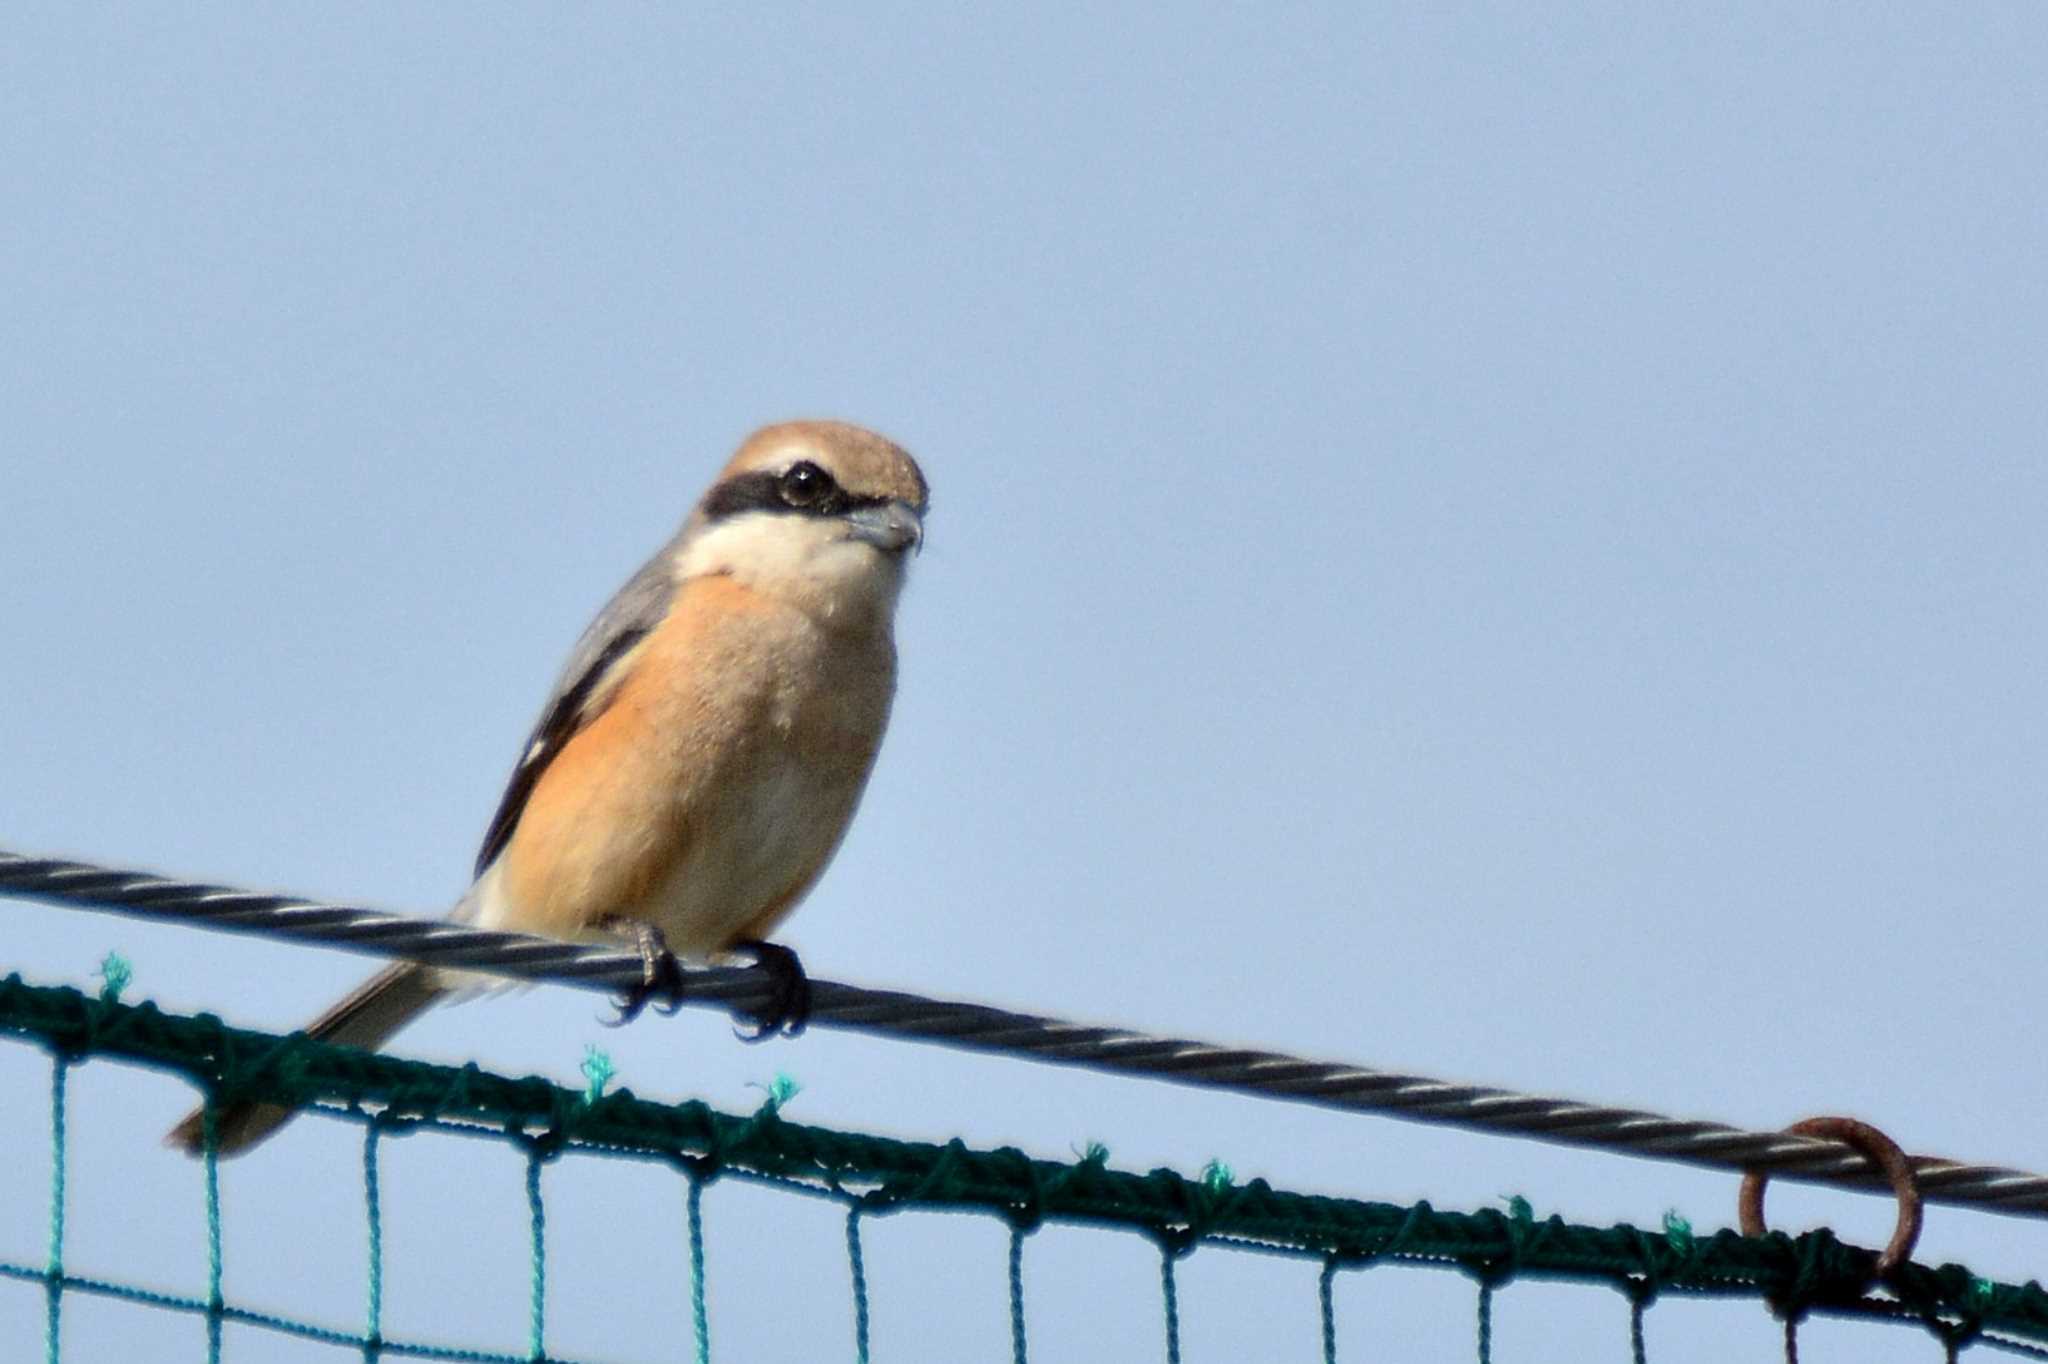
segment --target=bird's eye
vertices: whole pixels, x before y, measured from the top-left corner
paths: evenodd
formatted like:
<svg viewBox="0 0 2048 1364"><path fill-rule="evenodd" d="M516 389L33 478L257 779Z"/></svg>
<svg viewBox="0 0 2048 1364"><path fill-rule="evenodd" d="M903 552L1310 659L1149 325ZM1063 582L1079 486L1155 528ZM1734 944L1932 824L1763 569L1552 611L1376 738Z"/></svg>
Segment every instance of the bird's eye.
<svg viewBox="0 0 2048 1364"><path fill-rule="evenodd" d="M830 476L812 461L801 461L784 473L780 481L780 494L785 503L793 507L809 507L818 503L832 491L834 484Z"/></svg>

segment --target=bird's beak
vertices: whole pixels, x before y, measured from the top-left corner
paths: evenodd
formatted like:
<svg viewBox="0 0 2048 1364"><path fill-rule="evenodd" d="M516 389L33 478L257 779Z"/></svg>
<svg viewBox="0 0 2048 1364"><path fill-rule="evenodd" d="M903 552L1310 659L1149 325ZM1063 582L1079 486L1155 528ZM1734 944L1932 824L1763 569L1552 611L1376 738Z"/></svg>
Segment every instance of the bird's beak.
<svg viewBox="0 0 2048 1364"><path fill-rule="evenodd" d="M923 537L922 520L917 510L905 501L893 500L880 506L858 508L846 514L846 519L852 528L853 537L887 552L899 552L909 547L921 547Z"/></svg>

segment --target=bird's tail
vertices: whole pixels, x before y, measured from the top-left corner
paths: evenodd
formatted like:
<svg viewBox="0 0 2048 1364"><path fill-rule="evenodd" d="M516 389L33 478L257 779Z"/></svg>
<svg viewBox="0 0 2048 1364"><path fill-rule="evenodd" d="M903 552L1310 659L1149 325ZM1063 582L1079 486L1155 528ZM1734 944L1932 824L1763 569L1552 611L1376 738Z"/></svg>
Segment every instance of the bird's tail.
<svg viewBox="0 0 2048 1364"><path fill-rule="evenodd" d="M370 978L305 1028L307 1035L326 1042L374 1050L451 990L442 972L413 962L397 962ZM242 1100L219 1108L215 1125L218 1155L237 1155L266 1139L294 1115L293 1108L269 1103ZM196 1156L202 1152L204 1144L204 1107L191 1113L167 1134L166 1142Z"/></svg>

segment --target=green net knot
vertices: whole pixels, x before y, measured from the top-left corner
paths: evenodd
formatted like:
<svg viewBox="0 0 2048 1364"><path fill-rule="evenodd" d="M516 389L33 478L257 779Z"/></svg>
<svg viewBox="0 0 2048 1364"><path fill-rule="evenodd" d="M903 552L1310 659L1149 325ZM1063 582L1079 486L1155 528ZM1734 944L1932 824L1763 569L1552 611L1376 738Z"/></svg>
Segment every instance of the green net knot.
<svg viewBox="0 0 2048 1364"><path fill-rule="evenodd" d="M132 978L132 968L127 959L118 951L109 951L104 957L96 974L102 981L98 999L106 1003L117 1003L120 995Z"/></svg>
<svg viewBox="0 0 2048 1364"><path fill-rule="evenodd" d="M1510 1220L1525 1227L1534 1223L1533 1206L1526 1197L1518 1194L1510 1196L1506 1199Z"/></svg>

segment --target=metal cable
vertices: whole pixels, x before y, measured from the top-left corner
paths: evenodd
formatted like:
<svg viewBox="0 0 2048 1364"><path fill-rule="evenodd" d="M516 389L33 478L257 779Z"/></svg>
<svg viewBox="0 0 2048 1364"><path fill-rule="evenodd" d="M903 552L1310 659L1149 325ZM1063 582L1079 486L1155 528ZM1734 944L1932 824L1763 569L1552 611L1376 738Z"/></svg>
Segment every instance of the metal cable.
<svg viewBox="0 0 2048 1364"><path fill-rule="evenodd" d="M1421 1121L1734 1171L1761 1170L1780 1177L1888 1193L1884 1179L1861 1153L1838 1141L1762 1132L1556 1098L1079 1023L812 978L809 1023L845 1029L1353 1111L1386 1113ZM298 941L618 994L642 983L639 954L188 881L0 850L0 895ZM2048 1176L1918 1155L1911 1160L1925 1199L2019 1215L2048 1216ZM770 1007L776 992L775 976L764 968L683 965L686 1003L717 1006L740 1019Z"/></svg>

